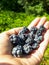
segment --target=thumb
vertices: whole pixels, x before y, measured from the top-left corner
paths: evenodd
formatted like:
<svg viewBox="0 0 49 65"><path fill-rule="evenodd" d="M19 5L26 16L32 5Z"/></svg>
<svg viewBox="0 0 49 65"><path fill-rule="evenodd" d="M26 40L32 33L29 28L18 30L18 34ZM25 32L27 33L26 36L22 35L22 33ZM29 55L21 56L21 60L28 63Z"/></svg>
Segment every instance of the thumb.
<svg viewBox="0 0 49 65"><path fill-rule="evenodd" d="M24 27L17 27L19 28L14 28L4 32L6 33L6 34L10 36L12 34L18 34L18 32Z"/></svg>

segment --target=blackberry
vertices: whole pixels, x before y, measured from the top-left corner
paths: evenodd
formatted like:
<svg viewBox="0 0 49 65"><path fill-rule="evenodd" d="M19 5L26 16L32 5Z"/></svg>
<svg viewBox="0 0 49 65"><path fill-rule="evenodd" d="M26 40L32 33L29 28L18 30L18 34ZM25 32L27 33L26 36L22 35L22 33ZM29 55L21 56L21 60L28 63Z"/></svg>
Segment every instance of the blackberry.
<svg viewBox="0 0 49 65"><path fill-rule="evenodd" d="M29 35L31 37L34 39L35 35L33 32L30 32Z"/></svg>
<svg viewBox="0 0 49 65"><path fill-rule="evenodd" d="M10 42L11 42L13 46L17 46L19 44L20 45L24 45L24 41L17 35L14 34L10 36Z"/></svg>
<svg viewBox="0 0 49 65"><path fill-rule="evenodd" d="M26 41L25 42L26 44L30 44L30 46L33 42L33 38L32 37L28 37Z"/></svg>
<svg viewBox="0 0 49 65"><path fill-rule="evenodd" d="M30 29L30 33L31 31L35 34L38 29L35 27L33 27Z"/></svg>
<svg viewBox="0 0 49 65"><path fill-rule="evenodd" d="M46 30L44 26L42 24L39 29L40 31L44 32Z"/></svg>
<svg viewBox="0 0 49 65"><path fill-rule="evenodd" d="M28 32L30 30L26 27L23 27L23 29L19 31L18 35L19 34L24 34Z"/></svg>
<svg viewBox="0 0 49 65"><path fill-rule="evenodd" d="M13 44L12 45L16 46L17 45L19 40L18 39L18 35L12 34L9 39L11 40L9 41Z"/></svg>
<svg viewBox="0 0 49 65"><path fill-rule="evenodd" d="M23 53L25 54L29 54L32 50L32 49L31 45L25 44L23 47Z"/></svg>
<svg viewBox="0 0 49 65"><path fill-rule="evenodd" d="M40 45L36 42L32 44L32 49L34 50L38 48L39 46Z"/></svg>
<svg viewBox="0 0 49 65"><path fill-rule="evenodd" d="M19 40L18 44L22 46L26 43L25 42L22 38L19 37Z"/></svg>
<svg viewBox="0 0 49 65"><path fill-rule="evenodd" d="M22 47L19 45L18 45L12 49L12 54L15 58L17 55L17 57L21 57L23 53L22 52Z"/></svg>
<svg viewBox="0 0 49 65"><path fill-rule="evenodd" d="M28 34L22 34L18 36L20 37L20 40L21 38L24 42L28 37Z"/></svg>
<svg viewBox="0 0 49 65"><path fill-rule="evenodd" d="M36 33L36 35L41 36L42 35L42 31L41 31L38 29Z"/></svg>
<svg viewBox="0 0 49 65"><path fill-rule="evenodd" d="M42 41L43 37L41 36L39 36L35 35L34 41L37 41L35 42L40 43Z"/></svg>
<svg viewBox="0 0 49 65"><path fill-rule="evenodd" d="M40 36L38 38L41 42L43 38L43 36Z"/></svg>
<svg viewBox="0 0 49 65"><path fill-rule="evenodd" d="M38 36L42 35L43 32L47 30L46 29L42 24L37 31L36 33Z"/></svg>

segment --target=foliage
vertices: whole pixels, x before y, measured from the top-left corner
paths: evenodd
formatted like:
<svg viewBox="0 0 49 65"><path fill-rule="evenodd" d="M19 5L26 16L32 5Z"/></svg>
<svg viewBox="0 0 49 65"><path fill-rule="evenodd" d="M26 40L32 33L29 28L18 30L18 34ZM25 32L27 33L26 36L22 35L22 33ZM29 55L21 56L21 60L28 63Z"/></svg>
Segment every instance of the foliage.
<svg viewBox="0 0 49 65"><path fill-rule="evenodd" d="M49 12L49 0L0 0L0 10L4 10L2 9L6 10L10 10L20 12L27 12L25 13L29 14L32 13L30 14L34 13L35 15L40 14L42 14L40 13L45 11Z"/></svg>
<svg viewBox="0 0 49 65"><path fill-rule="evenodd" d="M9 10L16 11L20 11L18 10L22 11L22 6L17 3L18 0L0 0L0 10Z"/></svg>
<svg viewBox="0 0 49 65"><path fill-rule="evenodd" d="M47 12L48 14L49 12L49 0L43 0L43 6Z"/></svg>
<svg viewBox="0 0 49 65"><path fill-rule="evenodd" d="M44 10L41 2L39 5L35 5L34 7L30 6L29 7L29 13L35 14L34 13L36 14L34 15L43 15Z"/></svg>

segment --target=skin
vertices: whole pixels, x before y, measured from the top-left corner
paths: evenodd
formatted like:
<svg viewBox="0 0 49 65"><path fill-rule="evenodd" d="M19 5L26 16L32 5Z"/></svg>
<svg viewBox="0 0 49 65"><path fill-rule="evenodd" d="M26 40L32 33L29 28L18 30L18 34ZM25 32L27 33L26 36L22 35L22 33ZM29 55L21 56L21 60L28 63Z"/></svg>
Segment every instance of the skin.
<svg viewBox="0 0 49 65"><path fill-rule="evenodd" d="M29 55L21 58L17 58L16 56L16 58L11 55L11 52L12 46L9 40L9 36L12 34L18 34L18 32L24 27L15 28L8 31L6 31L2 33L0 33L0 65L39 65L43 57L45 51L48 45L49 41L49 23L46 19L46 17L42 17L42 18L37 17L36 19L32 21L30 25L28 27L29 29L34 26L36 26L38 28L41 26L39 25L44 25L47 30L45 34L44 35L44 39L40 44L39 48L33 52Z"/></svg>

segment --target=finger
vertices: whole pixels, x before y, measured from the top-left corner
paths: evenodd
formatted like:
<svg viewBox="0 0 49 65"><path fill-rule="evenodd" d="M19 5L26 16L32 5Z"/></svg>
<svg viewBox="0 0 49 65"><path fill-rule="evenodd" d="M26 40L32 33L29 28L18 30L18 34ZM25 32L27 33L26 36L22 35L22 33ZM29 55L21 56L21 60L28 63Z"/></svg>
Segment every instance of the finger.
<svg viewBox="0 0 49 65"><path fill-rule="evenodd" d="M41 44L40 42L40 47L38 48L34 54L32 54L32 58L34 56L36 58L40 61L42 58L47 47L49 42L49 30L47 30L47 31L44 36L44 40ZM47 28L49 28L49 22L47 22L44 24L45 28L49 29Z"/></svg>
<svg viewBox="0 0 49 65"><path fill-rule="evenodd" d="M44 41L40 44L39 51L41 51L42 54L44 54L44 52L48 44L49 40L49 31L48 29L44 36ZM49 22L47 21L44 25L45 28L49 29Z"/></svg>
<svg viewBox="0 0 49 65"><path fill-rule="evenodd" d="M42 58L46 49L48 44L48 40L44 40L40 45L40 46L36 51L34 54L33 53L31 58L35 57L38 61L41 61Z"/></svg>
<svg viewBox="0 0 49 65"><path fill-rule="evenodd" d="M42 58L47 47L49 42L48 37L46 38L48 39L46 39L41 43L39 48L37 52L37 55L39 52L39 57L41 57ZM49 32L48 30L46 34L48 34Z"/></svg>
<svg viewBox="0 0 49 65"><path fill-rule="evenodd" d="M24 27L17 27L19 28L14 28L8 31L6 31L6 34L9 35L14 34L18 34L18 32Z"/></svg>
<svg viewBox="0 0 49 65"><path fill-rule="evenodd" d="M37 28L38 28L46 22L46 17L42 17L40 21L37 26Z"/></svg>
<svg viewBox="0 0 49 65"><path fill-rule="evenodd" d="M48 29L49 29L49 21L47 21L44 25L45 28Z"/></svg>
<svg viewBox="0 0 49 65"><path fill-rule="evenodd" d="M48 40L44 40L40 45L40 46L36 51L36 52L32 54L30 59L33 59L33 57L40 62L43 56L48 44Z"/></svg>
<svg viewBox="0 0 49 65"><path fill-rule="evenodd" d="M49 40L49 31L48 29L44 36L44 40L46 41L43 41L40 45L39 51L40 50L42 49L43 54L48 44ZM47 22L44 24L45 28L49 29L49 22Z"/></svg>
<svg viewBox="0 0 49 65"><path fill-rule="evenodd" d="M38 16L36 19L32 21L28 27L30 29L32 27L37 25L40 20L40 18Z"/></svg>

